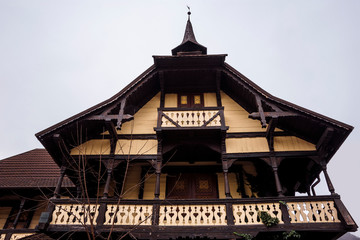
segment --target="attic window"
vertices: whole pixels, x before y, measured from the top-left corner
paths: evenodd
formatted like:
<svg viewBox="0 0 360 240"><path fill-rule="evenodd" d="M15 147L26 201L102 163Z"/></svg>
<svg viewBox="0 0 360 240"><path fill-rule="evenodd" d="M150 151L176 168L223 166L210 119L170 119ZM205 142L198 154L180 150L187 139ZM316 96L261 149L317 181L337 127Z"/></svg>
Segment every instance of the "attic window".
<svg viewBox="0 0 360 240"><path fill-rule="evenodd" d="M203 94L179 94L178 105L178 107L183 108L204 107L204 101Z"/></svg>

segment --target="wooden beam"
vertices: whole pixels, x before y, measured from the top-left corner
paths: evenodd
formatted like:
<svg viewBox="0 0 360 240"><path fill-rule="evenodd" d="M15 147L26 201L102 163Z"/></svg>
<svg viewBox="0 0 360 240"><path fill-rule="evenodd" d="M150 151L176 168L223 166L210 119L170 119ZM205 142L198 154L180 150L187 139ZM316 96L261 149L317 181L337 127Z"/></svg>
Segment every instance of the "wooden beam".
<svg viewBox="0 0 360 240"><path fill-rule="evenodd" d="M291 112L263 112L265 118L274 117L294 117L299 116L299 114ZM248 117L252 119L261 119L261 113L257 112L250 113Z"/></svg>
<svg viewBox="0 0 360 240"><path fill-rule="evenodd" d="M273 151L274 149L274 131L278 122L278 118L277 117L273 117L270 121L269 125L266 132L266 138L268 142L268 144L270 151Z"/></svg>
<svg viewBox="0 0 360 240"><path fill-rule="evenodd" d="M124 98L121 102L121 104L119 112L117 119L117 128L121 129L122 122L124 117L124 110L127 99L128 98Z"/></svg>
<svg viewBox="0 0 360 240"><path fill-rule="evenodd" d="M54 133L53 138L55 142L58 146L59 149L62 154L61 158L62 158L63 165L65 165L70 166L71 164L70 160L72 159L70 152L63 139L60 134L55 134Z"/></svg>
<svg viewBox="0 0 360 240"><path fill-rule="evenodd" d="M118 139L117 131L115 127L115 126L111 120L112 119L106 119L105 122L106 127L109 132L110 136L110 155L114 155L115 153L116 146Z"/></svg>
<svg viewBox="0 0 360 240"><path fill-rule="evenodd" d="M164 73L163 71L159 71L159 79L161 92L160 103L160 108L164 108L165 100L165 84Z"/></svg>
<svg viewBox="0 0 360 240"><path fill-rule="evenodd" d="M330 141L330 140L332 137L334 133L334 129L330 127L329 127L325 129L322 135L316 145L316 149L319 150L323 149Z"/></svg>
<svg viewBox="0 0 360 240"><path fill-rule="evenodd" d="M265 128L267 125L263 109L262 104L262 102L259 96L256 95L256 102L260 118L261 122L262 128Z"/></svg>
<svg viewBox="0 0 360 240"><path fill-rule="evenodd" d="M217 106L220 107L222 106L221 96L220 92L221 84L221 72L222 71L218 70L216 72L216 94Z"/></svg>

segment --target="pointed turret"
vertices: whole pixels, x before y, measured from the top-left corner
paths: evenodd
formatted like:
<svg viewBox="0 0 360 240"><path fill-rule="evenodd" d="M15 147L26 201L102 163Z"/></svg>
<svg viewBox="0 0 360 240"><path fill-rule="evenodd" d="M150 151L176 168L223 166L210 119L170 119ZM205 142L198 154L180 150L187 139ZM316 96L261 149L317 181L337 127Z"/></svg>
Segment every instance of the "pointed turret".
<svg viewBox="0 0 360 240"><path fill-rule="evenodd" d="M207 54L207 48L203 46L197 42L195 36L190 19L191 12L189 10L188 15L188 20L187 22L183 40L181 44L172 50L172 55L178 55L197 54Z"/></svg>

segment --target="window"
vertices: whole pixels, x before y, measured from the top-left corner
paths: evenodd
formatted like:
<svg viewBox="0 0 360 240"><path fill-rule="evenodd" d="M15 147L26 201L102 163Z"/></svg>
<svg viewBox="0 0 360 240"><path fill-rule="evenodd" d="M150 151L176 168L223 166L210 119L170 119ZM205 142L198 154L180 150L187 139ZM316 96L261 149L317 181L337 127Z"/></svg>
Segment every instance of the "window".
<svg viewBox="0 0 360 240"><path fill-rule="evenodd" d="M178 107L184 108L203 107L204 105L204 103L203 94L179 94L178 105Z"/></svg>

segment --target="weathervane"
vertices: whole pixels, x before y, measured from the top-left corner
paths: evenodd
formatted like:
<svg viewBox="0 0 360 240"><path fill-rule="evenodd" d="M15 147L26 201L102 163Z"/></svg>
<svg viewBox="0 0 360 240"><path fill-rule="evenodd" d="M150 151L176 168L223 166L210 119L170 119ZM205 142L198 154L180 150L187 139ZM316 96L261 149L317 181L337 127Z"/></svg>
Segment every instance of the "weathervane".
<svg viewBox="0 0 360 240"><path fill-rule="evenodd" d="M188 20L190 20L191 10L190 12L190 7L188 5L187 7L189 11L187 12L188 16Z"/></svg>

